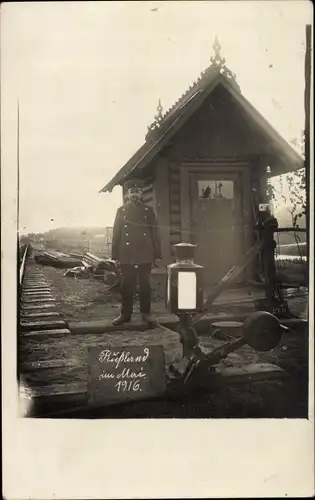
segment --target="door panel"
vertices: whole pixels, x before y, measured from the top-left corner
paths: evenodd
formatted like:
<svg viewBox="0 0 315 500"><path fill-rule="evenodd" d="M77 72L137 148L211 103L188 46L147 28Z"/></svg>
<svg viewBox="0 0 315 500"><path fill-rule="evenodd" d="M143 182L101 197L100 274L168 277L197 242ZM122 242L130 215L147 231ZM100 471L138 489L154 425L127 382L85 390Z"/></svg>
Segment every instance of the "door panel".
<svg viewBox="0 0 315 500"><path fill-rule="evenodd" d="M234 174L219 172L211 172L211 174L201 173L190 174L191 206L191 240L197 245L196 258L197 263L205 266L205 278L208 283L217 283L229 269L239 261L242 244L242 191L241 174Z"/></svg>

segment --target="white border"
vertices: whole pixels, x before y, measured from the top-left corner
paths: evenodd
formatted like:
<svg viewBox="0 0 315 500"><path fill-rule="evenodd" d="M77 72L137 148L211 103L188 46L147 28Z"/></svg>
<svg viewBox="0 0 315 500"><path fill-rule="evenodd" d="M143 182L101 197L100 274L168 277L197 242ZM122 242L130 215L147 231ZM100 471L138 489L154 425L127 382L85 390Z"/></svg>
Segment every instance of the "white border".
<svg viewBox="0 0 315 500"><path fill-rule="evenodd" d="M314 492L314 412L310 416L310 420L213 420L75 421L31 420L17 418L17 397L15 356L16 350L16 227L15 223L16 203L16 103L7 101L6 88L1 86L2 168L2 348L3 460L4 496L8 499L94 498L231 497L256 497L311 496ZM311 193L311 208L312 220L311 235L310 304L314 299L314 189ZM313 409L314 381L314 359L310 356L310 404ZM311 310L310 319L310 353L314 353L314 318ZM312 139L312 153L311 186L314 186L314 144ZM313 116L313 84L311 112Z"/></svg>

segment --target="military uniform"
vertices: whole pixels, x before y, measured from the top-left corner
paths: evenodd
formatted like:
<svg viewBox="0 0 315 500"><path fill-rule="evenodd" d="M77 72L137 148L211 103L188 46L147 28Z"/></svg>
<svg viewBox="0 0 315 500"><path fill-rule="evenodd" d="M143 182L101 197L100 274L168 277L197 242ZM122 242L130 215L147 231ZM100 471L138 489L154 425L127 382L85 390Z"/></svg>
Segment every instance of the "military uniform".
<svg viewBox="0 0 315 500"><path fill-rule="evenodd" d="M152 208L141 202L137 202L127 201L123 206L118 209L115 220L113 229L112 252L112 259L119 261L121 269L122 279L121 289L122 299L122 314L127 321L133 313L133 297L136 289L137 277L139 281L140 301L140 312L143 314L150 314L151 300L151 290L150 275L152 263L157 259L161 258L161 248L159 235L155 213ZM142 188L142 183L139 181L130 181L126 186L128 190L132 185Z"/></svg>

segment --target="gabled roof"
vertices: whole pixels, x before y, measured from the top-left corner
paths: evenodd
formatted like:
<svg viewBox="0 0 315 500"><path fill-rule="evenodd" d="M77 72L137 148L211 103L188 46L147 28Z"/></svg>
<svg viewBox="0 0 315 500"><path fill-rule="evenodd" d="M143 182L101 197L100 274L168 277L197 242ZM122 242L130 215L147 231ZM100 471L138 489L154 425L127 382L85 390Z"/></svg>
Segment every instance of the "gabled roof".
<svg viewBox="0 0 315 500"><path fill-rule="evenodd" d="M100 192L112 191L115 185L122 184L133 175L140 175L139 170L143 169L162 149L195 111L201 106L204 101L218 85L222 85L240 105L245 112L257 125L260 130L286 160L290 167L290 171L294 170L303 166L303 159L282 137L249 102L242 94L239 86L236 81L235 74L230 71L225 64L225 59L220 56L220 44L216 40L214 46L214 57L210 58L211 63L209 67L201 73L199 78L175 103L163 116L160 101L159 103L155 120L148 129L145 142L139 149Z"/></svg>

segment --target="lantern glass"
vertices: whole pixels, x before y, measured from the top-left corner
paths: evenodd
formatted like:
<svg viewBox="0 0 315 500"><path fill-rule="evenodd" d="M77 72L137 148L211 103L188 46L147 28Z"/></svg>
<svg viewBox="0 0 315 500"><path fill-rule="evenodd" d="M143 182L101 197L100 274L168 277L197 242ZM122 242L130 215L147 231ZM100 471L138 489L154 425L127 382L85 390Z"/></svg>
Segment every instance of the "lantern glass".
<svg viewBox="0 0 315 500"><path fill-rule="evenodd" d="M195 272L184 272L178 271L178 309L182 309L195 310L197 306L197 278Z"/></svg>

